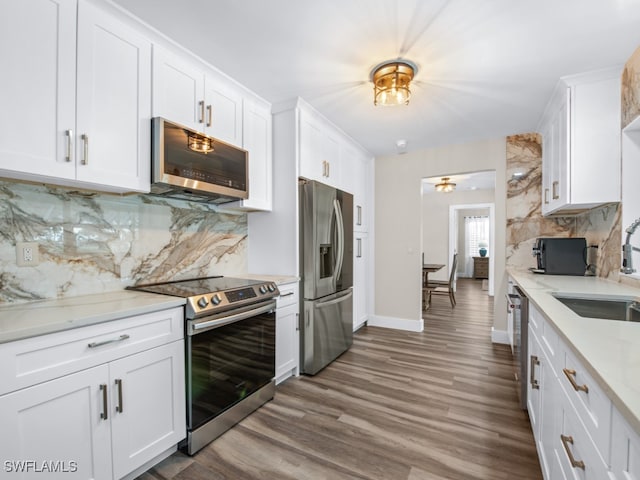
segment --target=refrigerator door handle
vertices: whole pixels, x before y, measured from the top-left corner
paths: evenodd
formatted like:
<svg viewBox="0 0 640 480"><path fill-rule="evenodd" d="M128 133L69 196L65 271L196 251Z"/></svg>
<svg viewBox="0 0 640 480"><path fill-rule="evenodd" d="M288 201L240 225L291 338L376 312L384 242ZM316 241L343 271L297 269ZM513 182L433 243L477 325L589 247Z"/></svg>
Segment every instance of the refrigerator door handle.
<svg viewBox="0 0 640 480"><path fill-rule="evenodd" d="M339 297L323 302L318 302L317 304L317 308L321 308L339 303L343 302L344 301L353 296L353 292L350 288L349 292Z"/></svg>
<svg viewBox="0 0 640 480"><path fill-rule="evenodd" d="M344 257L344 226L342 214L340 204L338 199L334 199L334 209L336 217L336 225L338 233L338 240L336 260L336 265L334 270L335 276L336 285L339 278L341 274Z"/></svg>

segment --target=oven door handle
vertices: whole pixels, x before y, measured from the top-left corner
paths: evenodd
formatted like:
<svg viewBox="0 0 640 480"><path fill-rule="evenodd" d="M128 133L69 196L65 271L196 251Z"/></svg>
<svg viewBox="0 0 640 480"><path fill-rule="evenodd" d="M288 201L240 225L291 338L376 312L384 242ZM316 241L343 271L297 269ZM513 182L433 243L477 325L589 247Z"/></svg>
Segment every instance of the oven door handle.
<svg viewBox="0 0 640 480"><path fill-rule="evenodd" d="M201 321L197 323L193 321L189 323L188 331L188 335L192 336L212 329L217 328L265 313L270 312L275 310L276 306L275 300L271 300L265 305L235 314L229 315L225 315L223 314L218 318L206 321Z"/></svg>

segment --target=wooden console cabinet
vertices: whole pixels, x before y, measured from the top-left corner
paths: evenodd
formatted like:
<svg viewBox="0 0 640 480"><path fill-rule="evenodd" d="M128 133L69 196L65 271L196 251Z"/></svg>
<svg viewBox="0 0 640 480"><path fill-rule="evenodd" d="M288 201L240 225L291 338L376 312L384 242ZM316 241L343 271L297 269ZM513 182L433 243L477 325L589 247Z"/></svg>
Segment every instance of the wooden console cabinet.
<svg viewBox="0 0 640 480"><path fill-rule="evenodd" d="M487 279L489 272L489 257L473 257L474 261L474 279Z"/></svg>

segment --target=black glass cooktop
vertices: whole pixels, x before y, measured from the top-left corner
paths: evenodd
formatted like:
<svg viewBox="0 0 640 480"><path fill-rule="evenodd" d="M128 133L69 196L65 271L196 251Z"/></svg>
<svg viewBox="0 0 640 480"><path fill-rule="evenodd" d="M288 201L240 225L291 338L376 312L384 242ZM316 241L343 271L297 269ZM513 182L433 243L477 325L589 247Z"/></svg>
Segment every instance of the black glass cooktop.
<svg viewBox="0 0 640 480"><path fill-rule="evenodd" d="M144 284L128 287L128 289L175 296L186 298L202 295L224 292L250 286L264 283L263 281L219 276L201 278L149 284Z"/></svg>

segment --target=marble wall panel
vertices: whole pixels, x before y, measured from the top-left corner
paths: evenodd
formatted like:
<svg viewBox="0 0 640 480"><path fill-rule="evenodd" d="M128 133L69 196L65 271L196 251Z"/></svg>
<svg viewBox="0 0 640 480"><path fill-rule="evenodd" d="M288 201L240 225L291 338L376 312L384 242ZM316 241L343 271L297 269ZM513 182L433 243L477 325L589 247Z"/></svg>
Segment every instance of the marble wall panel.
<svg viewBox="0 0 640 480"><path fill-rule="evenodd" d="M621 127L624 128L640 114L640 46L631 56L625 65L622 76L621 85Z"/></svg>
<svg viewBox="0 0 640 480"><path fill-rule="evenodd" d="M247 272L247 215L220 214L214 206L144 195L122 196L76 191L53 187L0 181L0 303L53 298L118 290L135 283L164 281L199 276L243 274ZM16 241L38 242L40 263L33 267L17 267L16 262Z"/></svg>
<svg viewBox="0 0 640 480"><path fill-rule="evenodd" d="M507 197L506 201L507 223L507 243L506 262L507 266L519 268L535 267L535 259L532 255L532 248L536 237L567 237L584 236L587 240L587 244L599 246L588 251L588 262L596 265L596 275L609 278L617 278L620 261L620 213L619 204L608 205L571 217L544 217L541 210L542 164L541 137L537 134L523 134L507 137ZM513 176L520 172L522 176Z"/></svg>

